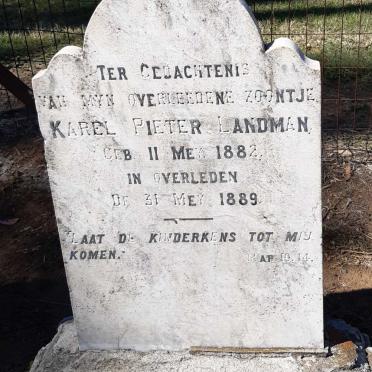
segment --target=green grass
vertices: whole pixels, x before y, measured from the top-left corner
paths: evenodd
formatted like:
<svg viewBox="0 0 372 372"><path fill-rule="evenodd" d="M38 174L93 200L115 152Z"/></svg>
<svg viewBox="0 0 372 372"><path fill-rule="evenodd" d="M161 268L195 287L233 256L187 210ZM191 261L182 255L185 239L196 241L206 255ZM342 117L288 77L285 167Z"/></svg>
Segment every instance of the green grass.
<svg viewBox="0 0 372 372"><path fill-rule="evenodd" d="M20 62L29 60L29 54L31 59L43 62L48 62L51 57L61 48L66 45L81 45L85 27L99 0L49 0L19 0L20 7L17 0L4 0L4 5L0 11L0 61L11 63L15 60Z"/></svg>
<svg viewBox="0 0 372 372"><path fill-rule="evenodd" d="M365 33L372 32L372 3L365 1L361 4L360 0L346 1L343 8L341 0L328 0L326 9L324 5L324 0L311 0L307 1L291 1L290 9L287 1L274 1L273 8L270 1L258 1L255 7L255 13L260 25L264 39L268 42L277 37L283 36L292 38L308 56L320 60L328 67L367 67L372 68L372 34L366 35ZM275 34L272 39L271 33Z"/></svg>

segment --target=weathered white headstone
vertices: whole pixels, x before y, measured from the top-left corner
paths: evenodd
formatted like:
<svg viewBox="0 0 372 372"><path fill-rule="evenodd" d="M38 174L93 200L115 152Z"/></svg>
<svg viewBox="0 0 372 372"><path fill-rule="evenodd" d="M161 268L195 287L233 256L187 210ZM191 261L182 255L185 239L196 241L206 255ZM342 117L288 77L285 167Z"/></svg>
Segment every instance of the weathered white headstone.
<svg viewBox="0 0 372 372"><path fill-rule="evenodd" d="M87 28L83 49L67 46L53 58L48 68L35 76L33 82L64 259L81 349L109 349L132 348L139 350L163 349L176 350L197 346L264 348L323 348L320 165L320 71L318 62L306 58L289 39L279 39L266 49L253 16L243 0L104 0L98 7Z"/></svg>

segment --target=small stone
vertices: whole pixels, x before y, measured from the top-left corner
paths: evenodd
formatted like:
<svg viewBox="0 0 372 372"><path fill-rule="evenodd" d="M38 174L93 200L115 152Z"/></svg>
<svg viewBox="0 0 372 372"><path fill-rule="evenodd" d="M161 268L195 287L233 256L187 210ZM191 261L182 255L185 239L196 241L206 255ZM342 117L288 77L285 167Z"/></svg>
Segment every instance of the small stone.
<svg viewBox="0 0 372 372"><path fill-rule="evenodd" d="M332 351L336 359L338 364L343 367L353 367L357 358L357 346L351 341L347 341L332 347Z"/></svg>
<svg viewBox="0 0 372 372"><path fill-rule="evenodd" d="M367 347L369 348L366 348L367 357L368 361L370 367L372 368L372 347Z"/></svg>

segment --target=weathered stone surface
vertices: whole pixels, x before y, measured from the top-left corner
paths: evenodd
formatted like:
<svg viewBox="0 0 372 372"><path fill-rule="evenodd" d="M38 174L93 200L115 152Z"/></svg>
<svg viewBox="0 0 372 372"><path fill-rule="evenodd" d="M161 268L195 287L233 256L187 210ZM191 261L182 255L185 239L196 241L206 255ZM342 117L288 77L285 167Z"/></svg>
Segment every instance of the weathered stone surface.
<svg viewBox="0 0 372 372"><path fill-rule="evenodd" d="M322 348L323 342L320 169L320 72L318 62L307 59L290 40L278 39L268 49L264 45L254 19L245 3L239 0L103 0L88 25L83 48L65 47L52 60L48 69L35 76L33 82L63 254L81 349L114 349L131 348L144 351L158 349L179 350L195 346L271 348L276 347Z"/></svg>
<svg viewBox="0 0 372 372"><path fill-rule="evenodd" d="M65 323L59 329L52 342L40 351L33 364L30 372L76 372L97 371L101 372L132 371L144 372L148 371L167 372L181 371L194 372L234 372L243 371L266 372L330 372L351 370L355 372L369 371L368 365L352 370L356 356L355 349L357 345L340 345L332 348L333 356L328 357L320 356L283 355L272 354L270 355L216 354L191 355L187 352L173 352L157 351L144 353L126 350L113 352L105 351L98 352L90 351L79 352L76 330L73 323Z"/></svg>

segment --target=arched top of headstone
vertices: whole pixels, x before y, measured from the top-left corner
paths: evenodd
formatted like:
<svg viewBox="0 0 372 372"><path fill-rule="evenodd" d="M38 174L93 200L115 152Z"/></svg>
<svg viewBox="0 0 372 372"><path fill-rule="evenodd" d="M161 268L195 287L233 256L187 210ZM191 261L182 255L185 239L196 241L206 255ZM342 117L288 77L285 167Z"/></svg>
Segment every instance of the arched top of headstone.
<svg viewBox="0 0 372 372"><path fill-rule="evenodd" d="M319 71L319 62L307 58L292 41L286 38L279 38L269 45L264 45L256 19L244 0L103 0L96 9L88 25L85 35L83 48L65 47L55 55L49 66L54 66L55 61L60 58L66 62L70 59L82 61L89 76L100 65L125 65L129 68L138 69L138 61L162 66L170 64L193 65L204 63L206 59L220 63L233 63L243 59L253 74L258 74L267 79L266 72L271 70L274 64L279 64L289 58L293 58L308 68ZM34 78L41 77L42 72Z"/></svg>
<svg viewBox="0 0 372 372"><path fill-rule="evenodd" d="M98 51L110 49L110 58L121 55L129 57L140 55L146 56L150 59L157 54L161 54L166 61L173 57L196 61L204 59L207 52L213 58L223 59L227 61L239 53L255 59L257 54L263 52L264 47L258 26L249 8L244 0L139 0L104 0L99 5L93 15L86 30L84 48L88 54L94 54Z"/></svg>

